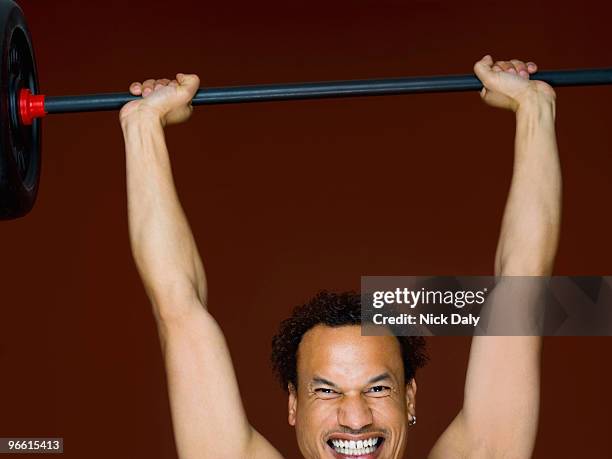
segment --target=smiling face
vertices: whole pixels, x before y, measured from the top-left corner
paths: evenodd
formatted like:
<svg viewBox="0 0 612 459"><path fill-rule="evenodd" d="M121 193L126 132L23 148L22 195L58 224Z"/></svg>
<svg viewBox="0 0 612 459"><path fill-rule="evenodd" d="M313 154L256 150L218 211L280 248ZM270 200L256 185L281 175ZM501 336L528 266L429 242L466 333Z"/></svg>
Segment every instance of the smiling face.
<svg viewBox="0 0 612 459"><path fill-rule="evenodd" d="M409 416L414 415L416 384L412 380L407 386L404 380L404 370L399 341L393 336L361 336L360 326L332 327L317 325L305 334L299 346L297 363L298 385L297 390L290 386L289 405L289 423L295 427L300 450L306 459L397 459L402 457L405 447Z"/></svg>

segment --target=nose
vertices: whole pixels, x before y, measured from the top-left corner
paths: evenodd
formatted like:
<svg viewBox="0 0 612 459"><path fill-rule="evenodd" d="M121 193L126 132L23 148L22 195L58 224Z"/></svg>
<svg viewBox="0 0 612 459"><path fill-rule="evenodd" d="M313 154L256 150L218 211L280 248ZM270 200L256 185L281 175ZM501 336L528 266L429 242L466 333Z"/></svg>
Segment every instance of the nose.
<svg viewBox="0 0 612 459"><path fill-rule="evenodd" d="M345 395L339 407L338 414L338 422L339 424L352 430L359 430L365 428L373 423L373 415L368 405L361 394L356 394L351 396Z"/></svg>

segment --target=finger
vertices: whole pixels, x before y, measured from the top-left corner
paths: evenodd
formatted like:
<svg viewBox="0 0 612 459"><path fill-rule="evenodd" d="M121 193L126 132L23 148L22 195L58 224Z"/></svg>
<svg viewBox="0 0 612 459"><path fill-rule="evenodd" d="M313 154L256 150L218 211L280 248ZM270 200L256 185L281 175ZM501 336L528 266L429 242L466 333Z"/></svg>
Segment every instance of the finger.
<svg viewBox="0 0 612 459"><path fill-rule="evenodd" d="M481 63L482 62L490 67L493 63L493 59L492 59L491 55L487 54L481 59Z"/></svg>
<svg viewBox="0 0 612 459"><path fill-rule="evenodd" d="M499 65L494 65L492 68L493 71L496 72L500 72L502 71L501 67L497 66Z"/></svg>
<svg viewBox="0 0 612 459"><path fill-rule="evenodd" d="M143 82L142 87L142 93L143 97L145 97L149 95L153 90L155 85L156 80L152 79L148 79Z"/></svg>
<svg viewBox="0 0 612 459"><path fill-rule="evenodd" d="M493 63L492 57L490 55L486 55L480 60L475 63L473 68L474 72L480 81L484 83L489 80L493 73L492 67Z"/></svg>
<svg viewBox="0 0 612 459"><path fill-rule="evenodd" d="M200 84L200 80L198 76L194 74L185 74L179 73L176 75L176 79L180 86L185 87L193 96L198 89Z"/></svg>
<svg viewBox="0 0 612 459"><path fill-rule="evenodd" d="M177 87L179 85L176 79L174 80L172 80L169 84L169 86L173 87Z"/></svg>
<svg viewBox="0 0 612 459"><path fill-rule="evenodd" d="M498 61L494 64L498 66L505 72L512 73L516 74L517 73L513 66L510 62L506 61Z"/></svg>
<svg viewBox="0 0 612 459"><path fill-rule="evenodd" d="M168 79L157 79L155 83L154 90L158 90L160 88L167 87L170 82L170 80Z"/></svg>
<svg viewBox="0 0 612 459"><path fill-rule="evenodd" d="M176 75L176 79L180 85L192 85L194 84L199 85L199 78L197 75L193 74L187 74L179 73Z"/></svg>
<svg viewBox="0 0 612 459"><path fill-rule="evenodd" d="M490 69L493 63L492 57L491 56L487 54L474 64L474 67L478 66L484 70L485 69Z"/></svg>
<svg viewBox="0 0 612 459"><path fill-rule="evenodd" d="M137 96L142 94L142 87L140 82L134 82L130 85L129 89L130 93Z"/></svg>
<svg viewBox="0 0 612 459"><path fill-rule="evenodd" d="M538 68L536 64L535 63L530 61L526 64L529 73L533 73L537 72Z"/></svg>
<svg viewBox="0 0 612 459"><path fill-rule="evenodd" d="M160 79L156 80L156 86L159 85L167 86L170 82L170 81L171 80L163 78L165 79Z"/></svg>
<svg viewBox="0 0 612 459"><path fill-rule="evenodd" d="M523 61L515 59L512 59L511 62L515 69L518 74L522 77L528 77L529 75L527 71L527 67L525 63Z"/></svg>

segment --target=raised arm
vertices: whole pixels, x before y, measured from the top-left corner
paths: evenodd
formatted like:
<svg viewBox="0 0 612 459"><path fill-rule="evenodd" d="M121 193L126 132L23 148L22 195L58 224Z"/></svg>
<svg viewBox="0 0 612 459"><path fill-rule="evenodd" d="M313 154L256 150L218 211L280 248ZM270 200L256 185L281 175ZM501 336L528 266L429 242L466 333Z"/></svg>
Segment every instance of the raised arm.
<svg viewBox="0 0 612 459"><path fill-rule="evenodd" d="M165 125L186 121L191 113L190 102L199 85L198 76L178 74L176 80L149 80L131 85L131 92L144 98L128 103L122 110L120 116L126 147L129 233L134 259L153 307L166 366L170 403L178 454L181 459L281 458L277 451L250 426L243 408L230 355L221 330L207 310L205 274L195 241L175 190L164 132Z"/></svg>
<svg viewBox="0 0 612 459"><path fill-rule="evenodd" d="M553 89L543 81L529 81L529 74L537 70L535 64L514 60L494 63L489 55L474 65L474 70L485 86L481 95L484 101L490 105L513 110L516 115L516 132L513 176L503 219L495 260L495 275L500 276L546 276L551 274L559 237L561 199L561 178L554 124L555 116L555 94ZM538 423L540 379L541 338L534 336L478 336L473 338L465 386L463 408L433 449L430 457L448 459L458 457L499 458L530 458L534 447Z"/></svg>

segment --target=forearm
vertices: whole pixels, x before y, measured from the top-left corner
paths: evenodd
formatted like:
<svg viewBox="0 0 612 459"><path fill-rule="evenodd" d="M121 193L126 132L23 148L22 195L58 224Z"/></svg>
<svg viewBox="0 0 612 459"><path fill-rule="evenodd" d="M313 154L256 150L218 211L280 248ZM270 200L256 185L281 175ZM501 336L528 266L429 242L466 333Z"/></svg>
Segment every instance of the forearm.
<svg viewBox="0 0 612 459"><path fill-rule="evenodd" d="M147 292L152 301L158 315L179 314L183 312L175 309L195 303L189 299L197 300L205 305L206 290L204 269L191 230L179 201L172 176L171 166L161 122L153 117L140 117L121 121L126 145L126 158L129 232L133 255Z"/></svg>
<svg viewBox="0 0 612 459"><path fill-rule="evenodd" d="M531 278L529 282L511 277L499 280L481 312L488 336L478 335L473 337L467 373L463 408L437 446L437 457L449 457L448 451L459 452L454 456L531 458L537 432L539 403L541 339L527 329L539 318L533 308L541 293L539 279ZM555 92L544 82L529 81L529 74L537 71L537 65L516 60L494 62L490 56L486 56L473 67L484 86L481 96L488 105L516 111L516 131L513 175L502 223L495 261L495 275L502 276L545 276L551 273L558 241L560 217L561 181L555 133Z"/></svg>
<svg viewBox="0 0 612 459"><path fill-rule="evenodd" d="M473 338L466 381L464 407L460 417L470 444L481 444L491 450L490 457L531 457L537 433L540 392L541 338L535 333L531 336L522 336L539 323L538 304L541 285L537 282L513 281L507 278L498 283L483 312L487 317L489 330L494 333L516 333L520 336L477 336ZM496 276L545 276L551 273L558 244L561 206L561 177L555 133L555 98L540 95L536 93L522 102L516 113L515 155L512 181L502 223L495 264ZM492 416L491 406L497 407Z"/></svg>
<svg viewBox="0 0 612 459"><path fill-rule="evenodd" d="M495 265L496 275L546 275L551 273L558 243L561 207L561 176L555 132L555 100L550 98L535 95L528 99L518 109L516 115L516 128L514 170L497 249Z"/></svg>

